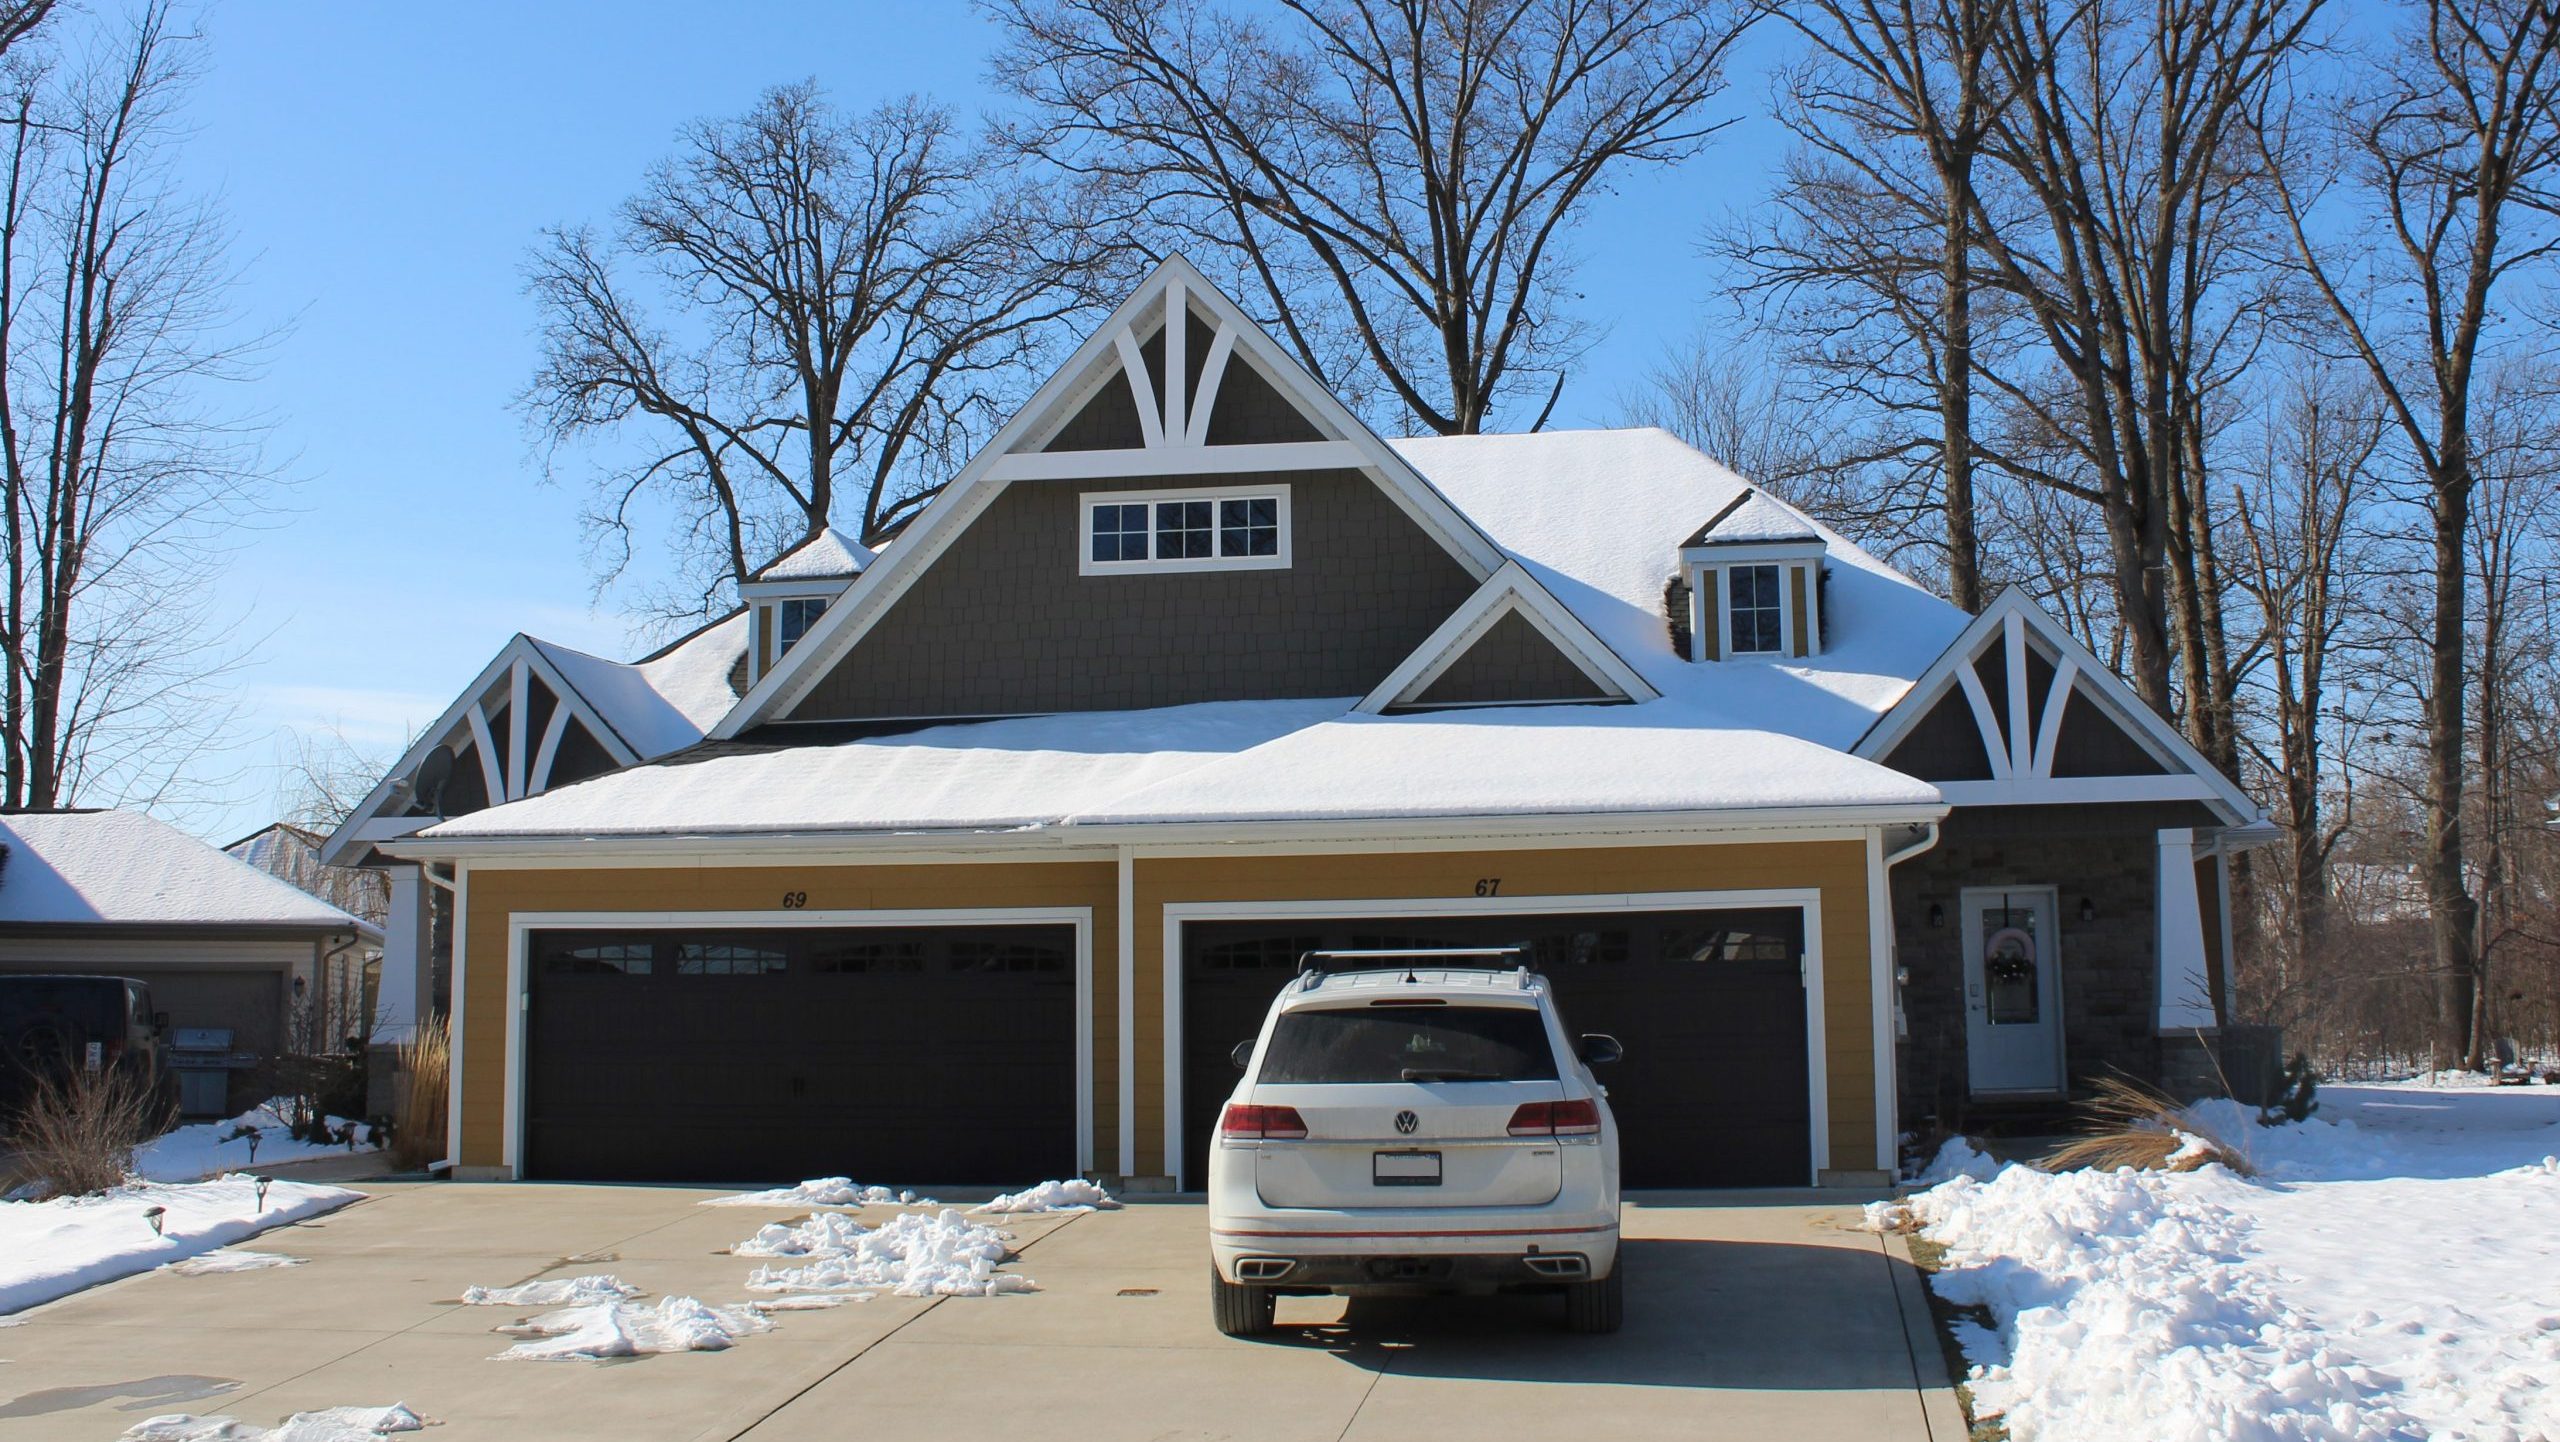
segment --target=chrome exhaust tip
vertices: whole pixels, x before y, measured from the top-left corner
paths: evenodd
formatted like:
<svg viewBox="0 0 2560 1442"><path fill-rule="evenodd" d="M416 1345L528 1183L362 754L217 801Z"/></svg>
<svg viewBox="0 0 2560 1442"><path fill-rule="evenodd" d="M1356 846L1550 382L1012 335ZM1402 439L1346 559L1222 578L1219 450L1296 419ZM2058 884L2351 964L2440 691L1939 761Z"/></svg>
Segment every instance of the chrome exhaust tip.
<svg viewBox="0 0 2560 1442"><path fill-rule="evenodd" d="M1525 1265L1534 1273L1544 1278L1561 1280L1586 1278L1589 1274L1590 1268L1587 1258L1579 1254L1542 1254L1524 1257Z"/></svg>
<svg viewBox="0 0 2560 1442"><path fill-rule="evenodd" d="M1239 1282L1269 1282L1281 1279L1296 1267L1296 1261L1283 1258L1247 1258L1237 1261L1235 1269Z"/></svg>

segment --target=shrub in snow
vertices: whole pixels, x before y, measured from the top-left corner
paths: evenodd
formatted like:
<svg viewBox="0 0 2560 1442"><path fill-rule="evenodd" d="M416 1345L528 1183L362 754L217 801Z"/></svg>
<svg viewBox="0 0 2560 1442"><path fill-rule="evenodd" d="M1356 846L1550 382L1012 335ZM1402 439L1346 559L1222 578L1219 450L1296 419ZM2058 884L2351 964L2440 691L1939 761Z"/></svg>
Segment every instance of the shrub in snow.
<svg viewBox="0 0 2560 1442"><path fill-rule="evenodd" d="M2094 1097L2082 1107L2092 1121L2089 1133L2053 1153L2043 1164L2048 1171L2137 1169L2187 1171L2217 1162L2245 1175L2252 1169L2243 1151L2216 1135L2173 1100L2156 1090L2112 1077L2098 1083Z"/></svg>
<svg viewBox="0 0 2560 1442"><path fill-rule="evenodd" d="M1045 1181L1017 1193L1002 1194L971 1211L988 1214L1022 1214L1113 1209L1120 1205L1103 1187L1086 1179Z"/></svg>
<svg viewBox="0 0 2560 1442"><path fill-rule="evenodd" d="M417 1414L399 1403L386 1407L337 1407L293 1414L273 1429L245 1424L230 1416L159 1415L137 1424L122 1434L122 1442L363 1442L390 1434L418 1431L426 1424Z"/></svg>
<svg viewBox="0 0 2560 1442"><path fill-rule="evenodd" d="M560 1307L616 1301L638 1296L642 1290L612 1275L593 1274L567 1278L542 1279L502 1288L466 1287L459 1298L464 1305L485 1306L537 1306Z"/></svg>
<svg viewBox="0 0 2560 1442"><path fill-rule="evenodd" d="M843 1176L807 1180L794 1186L708 1199L701 1205L795 1207L899 1205L936 1206L932 1198L920 1197L911 1190L895 1191L885 1187L860 1185Z"/></svg>
<svg viewBox="0 0 2560 1442"><path fill-rule="evenodd" d="M2286 1122L2299 1123L2307 1120L2319 1106L2315 1098L2319 1077L2307 1060L2307 1055L2298 1051L2282 1070L2274 1103L2263 1109L2260 1118L2262 1124L2273 1126Z"/></svg>
<svg viewBox="0 0 2560 1442"><path fill-rule="evenodd" d="M956 1210L946 1209L933 1216L908 1212L875 1229L842 1234L842 1244L802 1253L811 1259L798 1267L761 1267L747 1279L749 1290L765 1292L831 1292L880 1289L904 1296L985 1296L1038 1290L1028 1278L996 1270L1009 1253L1007 1233L971 1222ZM823 1213L801 1225L813 1227L826 1219Z"/></svg>
<svg viewBox="0 0 2560 1442"><path fill-rule="evenodd" d="M773 1324L750 1307L717 1307L690 1297L664 1297L653 1305L627 1301L600 1302L551 1312L522 1323L497 1328L501 1333L528 1338L499 1355L501 1360L590 1360L677 1352L725 1350L741 1337L769 1329Z"/></svg>
<svg viewBox="0 0 2560 1442"><path fill-rule="evenodd" d="M167 1128L174 1116L174 1104L139 1074L110 1068L94 1074L73 1066L60 1074L38 1072L14 1124L2 1140L18 1154L15 1168L41 1184L40 1194L61 1197L97 1194L118 1186L133 1172L136 1149Z"/></svg>

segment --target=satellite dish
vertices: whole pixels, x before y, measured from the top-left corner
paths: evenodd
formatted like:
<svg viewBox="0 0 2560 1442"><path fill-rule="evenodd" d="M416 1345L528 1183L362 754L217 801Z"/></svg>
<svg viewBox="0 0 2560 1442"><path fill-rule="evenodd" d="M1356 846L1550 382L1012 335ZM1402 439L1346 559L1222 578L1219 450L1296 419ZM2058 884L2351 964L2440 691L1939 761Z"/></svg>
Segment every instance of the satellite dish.
<svg viewBox="0 0 2560 1442"><path fill-rule="evenodd" d="M452 776L456 758L450 748L440 745L426 754L409 780L413 798L410 810L412 815L441 815L442 792Z"/></svg>

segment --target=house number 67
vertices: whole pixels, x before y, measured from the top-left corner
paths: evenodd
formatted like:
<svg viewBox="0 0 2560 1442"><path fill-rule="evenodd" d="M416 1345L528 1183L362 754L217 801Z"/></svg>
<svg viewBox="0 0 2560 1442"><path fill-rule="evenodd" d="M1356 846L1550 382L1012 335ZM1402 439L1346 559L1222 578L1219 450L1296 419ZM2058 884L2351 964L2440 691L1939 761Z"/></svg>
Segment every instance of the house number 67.
<svg viewBox="0 0 2560 1442"><path fill-rule="evenodd" d="M1499 877L1478 878L1474 886L1474 895L1481 897L1490 897L1498 895L1501 882Z"/></svg>

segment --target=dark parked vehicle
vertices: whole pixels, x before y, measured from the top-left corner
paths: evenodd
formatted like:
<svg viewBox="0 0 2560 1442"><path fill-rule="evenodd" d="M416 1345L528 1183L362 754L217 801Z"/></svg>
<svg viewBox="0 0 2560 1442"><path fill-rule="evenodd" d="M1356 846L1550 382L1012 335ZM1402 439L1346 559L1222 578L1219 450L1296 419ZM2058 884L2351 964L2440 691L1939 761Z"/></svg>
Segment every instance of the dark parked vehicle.
<svg viewBox="0 0 2560 1442"><path fill-rule="evenodd" d="M0 1113L15 1112L39 1078L63 1079L75 1072L121 1073L142 1080L165 1099L174 1099L175 1078L166 1070L167 1017L154 1011L148 984L131 978L70 975L0 975Z"/></svg>

